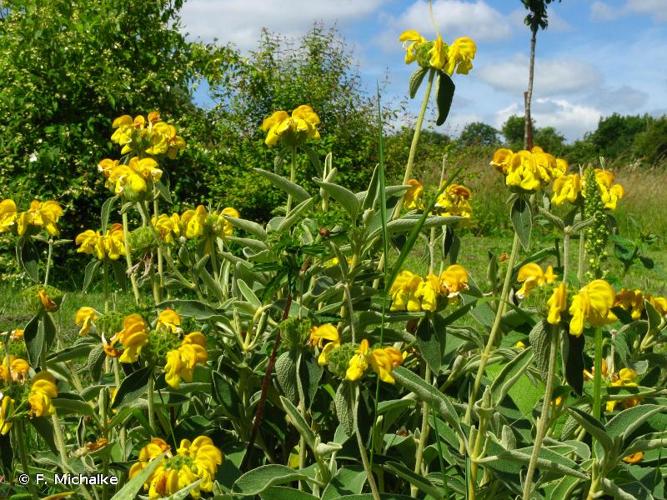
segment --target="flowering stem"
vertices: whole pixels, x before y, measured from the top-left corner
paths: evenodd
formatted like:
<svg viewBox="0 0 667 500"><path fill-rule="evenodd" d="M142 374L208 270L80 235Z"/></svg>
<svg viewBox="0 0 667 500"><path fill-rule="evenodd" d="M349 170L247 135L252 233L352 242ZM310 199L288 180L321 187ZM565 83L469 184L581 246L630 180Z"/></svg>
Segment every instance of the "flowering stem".
<svg viewBox="0 0 667 500"><path fill-rule="evenodd" d="M53 241L50 237L48 243L48 251L45 271L44 286L48 285L49 276L52 262L53 245Z"/></svg>
<svg viewBox="0 0 667 500"><path fill-rule="evenodd" d="M156 433L157 430L155 420L155 414L153 394L154 392L154 383L153 374L151 373L148 380L147 390L148 408L148 414L149 426L152 432Z"/></svg>
<svg viewBox="0 0 667 500"><path fill-rule="evenodd" d="M554 325L551 330L549 361L543 402L541 411L541 415L538 421L535 439L524 486L523 495L523 500L530 500L532 491L532 483L541 447L547 430L549 419L549 411L551 404L557 357L559 343L560 329L558 325Z"/></svg>
<svg viewBox="0 0 667 500"><path fill-rule="evenodd" d="M289 177L290 182L295 183L296 165L296 146L292 146L291 151L290 179ZM290 212L292 203L292 197L288 194L286 210L286 216Z"/></svg>
<svg viewBox="0 0 667 500"><path fill-rule="evenodd" d="M564 229L563 244L563 266L562 281L567 284L568 282L569 263L570 241L571 234L569 226Z"/></svg>
<svg viewBox="0 0 667 500"><path fill-rule="evenodd" d="M157 262L159 281L159 287L161 291L164 286L163 271L163 260L161 244L157 246ZM157 189L154 185L153 216L156 220L159 215L159 202Z"/></svg>
<svg viewBox="0 0 667 500"><path fill-rule="evenodd" d="M306 419L305 394L302 381L300 375L300 370L302 358L301 354L298 355L296 366L296 381L299 398L298 407L299 412L305 421ZM303 470L305 468L306 456L306 444L304 436L300 434L299 447L299 470ZM299 481L299 489L303 490L303 485L301 481Z"/></svg>
<svg viewBox="0 0 667 500"><path fill-rule="evenodd" d="M352 343L356 343L356 337L354 323L352 298L350 289L348 283L344 287L347 304L348 313Z"/></svg>
<svg viewBox="0 0 667 500"><path fill-rule="evenodd" d="M124 240L125 254L127 269L127 274L129 275L136 305L140 305L140 296L139 289L137 283L136 278L132 270L133 266L131 256L131 251L129 243L129 237L128 220L127 213L123 211L122 215L123 233Z"/></svg>
<svg viewBox="0 0 667 500"><path fill-rule="evenodd" d="M579 233L578 265L577 276L580 287L583 284L585 268L585 261L586 255L585 244L586 240L583 229ZM584 217L583 206L582 208L581 213L582 221Z"/></svg>
<svg viewBox="0 0 667 500"><path fill-rule="evenodd" d="M412 177L412 173L415 157L423 123L428 105L433 84L434 77L436 72L434 69L430 69L427 83L424 95L419 114L416 121L415 128L403 179L403 185L406 185L408 180ZM404 199L400 198L395 208L392 216L392 220L399 217Z"/></svg>
<svg viewBox="0 0 667 500"><path fill-rule="evenodd" d="M593 408L593 417L599 420L601 415L601 394L602 360L602 343L603 345L602 330L600 327L596 327L594 339L595 343L594 365Z"/></svg>
<svg viewBox="0 0 667 500"><path fill-rule="evenodd" d="M515 231L511 253L507 264L507 268L503 285L494 321L489 338L480 358L480 363L477 372L472 390L469 397L465 418L465 422L470 425L472 414L472 409L480 387L482 378L497 336L505 309L510 288L514 265L516 261L519 251L520 241L517 233Z"/></svg>
<svg viewBox="0 0 667 500"><path fill-rule="evenodd" d="M429 422L430 408L427 401L422 401L422 423L420 431L420 437L415 454L415 465L414 470L415 474L420 475L423 461L423 453L429 434L430 429ZM431 381L431 372L430 367L426 365L424 376L424 378L429 384ZM411 484L411 497L416 499L418 492L418 488Z"/></svg>
<svg viewBox="0 0 667 500"><path fill-rule="evenodd" d="M358 414L360 395L359 387L356 387L355 402L355 406L353 414L353 419L354 429L362 462L372 494L374 500L380 500L380 496L378 488L374 478L368 457L366 451L366 446L360 433L358 422Z"/></svg>
<svg viewBox="0 0 667 500"><path fill-rule="evenodd" d="M119 437L121 452L122 459L125 460L127 456L126 453L126 430L124 424L120 429L119 433ZM120 386L121 382L120 367L119 362L117 358L112 359L116 391Z"/></svg>

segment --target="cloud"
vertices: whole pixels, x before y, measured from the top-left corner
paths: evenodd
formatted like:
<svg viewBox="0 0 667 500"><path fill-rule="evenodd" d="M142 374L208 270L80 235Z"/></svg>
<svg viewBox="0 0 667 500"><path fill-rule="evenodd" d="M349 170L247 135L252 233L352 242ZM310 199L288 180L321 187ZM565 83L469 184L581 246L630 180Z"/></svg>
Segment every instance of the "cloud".
<svg viewBox="0 0 667 500"><path fill-rule="evenodd" d="M647 103L649 97L648 93L627 85L621 85L620 87L612 88L601 88L596 90L589 98L589 102L593 103L598 107L602 109L612 109L616 112L620 112L635 113Z"/></svg>
<svg viewBox="0 0 667 500"><path fill-rule="evenodd" d="M532 107L532 117L535 121L535 125L540 128L552 126L565 135L567 140L571 141L582 137L585 133L596 129L602 113L599 109L588 105L576 104L564 99L540 98L534 101ZM510 115L524 115L523 106L515 102L495 113L495 127L500 128Z"/></svg>
<svg viewBox="0 0 667 500"><path fill-rule="evenodd" d="M356 21L367 16L379 8L383 0L226 0L192 0L184 3L181 13L183 29L193 37L209 41L216 38L223 42L232 42L244 50L255 46L261 29L265 27L289 36L299 35L308 30L314 22L322 20L342 22Z"/></svg>
<svg viewBox="0 0 667 500"><path fill-rule="evenodd" d="M655 22L667 22L667 0L626 0L624 4L617 6L610 5L602 1L595 1L591 6L591 18L595 21L611 21L627 15L647 15L652 17Z"/></svg>
<svg viewBox="0 0 667 500"><path fill-rule="evenodd" d="M434 0L432 5L433 15L436 24L446 40L450 40L455 37L466 35L478 41L495 40L505 39L511 37L512 31L508 18L482 0L477 0L472 2L459 0ZM415 2L396 18L390 18L389 22L396 31L402 31L408 29L414 29L429 35L435 33L429 10L428 2L421 0Z"/></svg>
<svg viewBox="0 0 667 500"><path fill-rule="evenodd" d="M552 59L544 59L537 57L535 65L535 81L534 86L536 94L544 96L573 93L592 86L598 85L601 78L596 68L590 64L582 61L564 58ZM480 67L476 73L477 77L497 90L513 93L523 93L527 86L529 60L524 56L518 55L504 62L498 62Z"/></svg>

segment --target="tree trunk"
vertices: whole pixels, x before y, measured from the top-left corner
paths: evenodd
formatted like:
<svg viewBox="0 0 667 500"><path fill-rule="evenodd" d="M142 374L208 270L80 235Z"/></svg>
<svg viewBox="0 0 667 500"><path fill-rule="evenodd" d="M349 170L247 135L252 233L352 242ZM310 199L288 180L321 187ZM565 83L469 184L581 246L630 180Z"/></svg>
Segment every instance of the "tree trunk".
<svg viewBox="0 0 667 500"><path fill-rule="evenodd" d="M531 44L529 70L528 90L524 94L525 116L524 143L525 149L530 150L533 146L533 127L531 115L531 104L533 91L534 75L535 53L537 30L531 30Z"/></svg>

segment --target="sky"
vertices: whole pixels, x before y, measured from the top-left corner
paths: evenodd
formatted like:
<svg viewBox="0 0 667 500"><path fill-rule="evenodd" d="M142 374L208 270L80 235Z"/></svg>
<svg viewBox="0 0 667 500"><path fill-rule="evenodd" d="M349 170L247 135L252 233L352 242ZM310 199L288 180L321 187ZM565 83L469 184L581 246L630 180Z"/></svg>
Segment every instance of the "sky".
<svg viewBox="0 0 667 500"><path fill-rule="evenodd" d="M563 0L549 5L549 28L538 33L533 102L533 117L538 127L553 126L572 141L595 129L600 118L611 113L667 115L667 0ZM181 12L183 29L189 39L233 44L247 54L255 48L262 28L291 37L298 37L308 31L315 22L336 26L352 50L365 90L374 95L377 82L383 83L383 100L397 102L406 98L409 77L416 66L403 63L404 51L397 37L406 29L416 29L428 38L435 38L427 0L187 0ZM439 131L456 136L469 122L482 121L499 128L509 115L523 113L523 93L527 86L530 30L523 23L525 12L520 0L433 0L434 19L446 43L460 36L469 36L477 42L477 53L470 75L454 75L456 91L450 116ZM194 99L202 105L211 105L203 86ZM420 93L408 108L415 114L421 98ZM432 119L427 126L436 128Z"/></svg>

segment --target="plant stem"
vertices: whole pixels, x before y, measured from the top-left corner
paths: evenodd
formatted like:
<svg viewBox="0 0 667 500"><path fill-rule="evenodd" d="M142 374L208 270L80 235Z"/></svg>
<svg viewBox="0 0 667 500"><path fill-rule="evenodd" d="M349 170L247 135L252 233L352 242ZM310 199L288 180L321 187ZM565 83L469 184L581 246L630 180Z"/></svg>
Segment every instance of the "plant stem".
<svg viewBox="0 0 667 500"><path fill-rule="evenodd" d="M23 470L24 473L30 475L29 463L26 445L27 436L25 430L25 421L22 420L17 421L15 426L16 432L16 440L18 447L19 455ZM31 494L37 497L37 492L32 482L29 482L27 486Z"/></svg>
<svg viewBox="0 0 667 500"><path fill-rule="evenodd" d="M354 425L354 429L362 462L372 494L374 500L380 500L380 495L369 461L366 451L366 446L361 435L358 424L358 412L360 396L360 392L359 387L357 387L355 397L355 405L353 417Z"/></svg>
<svg viewBox="0 0 667 500"><path fill-rule="evenodd" d="M570 241L571 235L570 228L569 226L564 229L563 246L563 270L562 281L567 284L568 282L569 263Z"/></svg>
<svg viewBox="0 0 667 500"><path fill-rule="evenodd" d="M159 287L160 291L164 288L163 267L163 258L161 245L158 245L157 250L157 262L159 281ZM158 218L159 214L159 202L157 189L154 185L153 191L154 189L153 212L153 217Z"/></svg>
<svg viewBox="0 0 667 500"><path fill-rule="evenodd" d="M126 432L125 425L122 425L119 432L119 442L121 450L121 455L123 460L127 459L126 448ZM117 358L113 358L112 361L113 365L114 377L116 387L116 391L120 386L121 382L120 367L119 362Z"/></svg>
<svg viewBox="0 0 667 500"><path fill-rule="evenodd" d="M154 381L152 372L149 376L147 387L148 411L148 415L149 425L153 433L157 432L155 417L154 400L153 396L154 390Z"/></svg>
<svg viewBox="0 0 667 500"><path fill-rule="evenodd" d="M422 404L422 422L420 432L420 437L415 454L415 464L414 471L416 475L421 475L421 471L423 460L423 453L429 434L430 429L429 422L429 415L430 409L428 404L425 400ZM428 365L426 365L424 376L424 378L429 384L431 381L431 371ZM417 498L418 489L415 485L411 485L411 498Z"/></svg>
<svg viewBox="0 0 667 500"><path fill-rule="evenodd" d="M593 417L599 420L601 415L601 394L602 360L602 343L603 345L602 330L600 327L596 327L594 340L595 344L594 365L593 408Z"/></svg>
<svg viewBox="0 0 667 500"><path fill-rule="evenodd" d="M295 183L296 165L296 146L292 146L291 151L290 179L289 177L290 182ZM292 203L292 195L288 194L286 210L286 216L290 212Z"/></svg>
<svg viewBox="0 0 667 500"><path fill-rule="evenodd" d="M299 412L306 422L305 392L303 388L303 384L300 375L300 370L302 358L302 354L299 354L296 364L296 383L299 397L298 408ZM299 447L299 470L303 470L305 468L306 456L306 444L304 436L300 434ZM299 490L303 490L303 484L300 480L298 484Z"/></svg>
<svg viewBox="0 0 667 500"><path fill-rule="evenodd" d="M530 500L532 492L532 483L540 451L546 432L548 426L552 395L559 343L560 329L558 325L554 325L551 329L550 349L548 369L545 389L541 413L538 423L535 439L527 473L523 493L523 500Z"/></svg>
<svg viewBox="0 0 667 500"><path fill-rule="evenodd" d="M48 285L49 276L52 263L53 244L53 240L49 237L48 245L48 249L46 265L45 271L44 286Z"/></svg>
<svg viewBox="0 0 667 500"><path fill-rule="evenodd" d="M486 345L481 355L480 362L475 379L472 391L469 398L464 422L469 425L471 421L473 406L478 394L485 368L496 340L496 337L500 329L501 320L504 313L511 284L511 279L513 274L513 270L519 251L520 241L517 233L515 231L511 253L508 262L504 281L493 325Z"/></svg>
<svg viewBox="0 0 667 500"><path fill-rule="evenodd" d="M586 240L583 229L579 233L578 265L577 275L579 287L583 284L585 269L585 260L586 258L585 241ZM582 221L584 217L583 207L582 206L581 215Z"/></svg>
<svg viewBox="0 0 667 500"><path fill-rule="evenodd" d="M65 446L64 438L58 417L56 412L51 415L54 432L54 440L59 453L62 464L63 471L67 472L68 467L67 464L67 452Z"/></svg>
<svg viewBox="0 0 667 500"><path fill-rule="evenodd" d="M344 287L347 303L347 307L350 325L351 339L352 343L356 343L356 337L354 325L353 308L351 292L349 286L347 283Z"/></svg>
<svg viewBox="0 0 667 500"><path fill-rule="evenodd" d="M125 211L122 215L123 232L125 252L125 256L128 274L130 279L136 306L140 304L140 294L136 279L132 269L133 267L129 242L129 234L127 213Z"/></svg>
<svg viewBox="0 0 667 500"><path fill-rule="evenodd" d="M426 87L419 114L415 125L415 129L404 174L403 185L406 185L408 180L411 178L415 157L423 123L428 105L435 75L435 70L430 69ZM402 198L398 201L391 218L392 220L396 219L400 214L403 202Z"/></svg>

